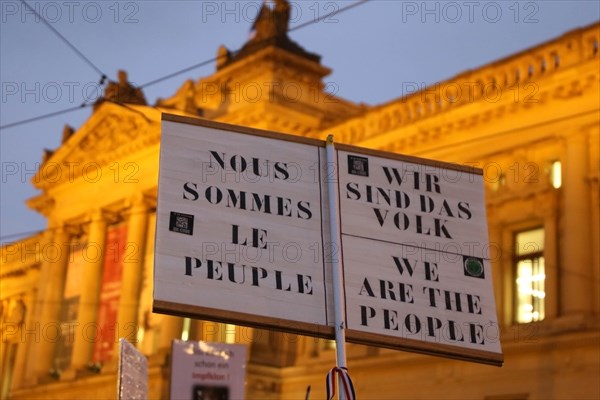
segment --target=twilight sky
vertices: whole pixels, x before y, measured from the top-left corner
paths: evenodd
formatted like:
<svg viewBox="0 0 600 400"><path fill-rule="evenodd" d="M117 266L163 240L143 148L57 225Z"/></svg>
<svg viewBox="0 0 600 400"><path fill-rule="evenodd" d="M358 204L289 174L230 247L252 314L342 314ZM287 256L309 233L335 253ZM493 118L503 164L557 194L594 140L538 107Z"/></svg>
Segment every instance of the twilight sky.
<svg viewBox="0 0 600 400"><path fill-rule="evenodd" d="M369 0L364 4L293 32L289 35L307 50L322 55L322 63L334 70L325 80L330 89L343 98L372 105L384 103L401 96L406 87L431 84L451 77L467 69L473 69L600 20L600 2L596 0L492 1L425 1ZM164 0L122 1L28 0L29 4L100 70L115 81L118 68L128 70L130 82L140 85L215 57L218 46L223 44L232 50L239 48L248 38L250 27L262 0L244 1ZM98 97L99 72L81 58L18 0L0 0L0 126L77 106L86 100L93 101ZM23 202L37 193L30 181L40 161L44 148L53 149L59 146L63 127L67 123L77 128L90 116L91 108L80 110L0 130L1 187L0 192L0 242L5 243L18 239L17 234L40 230L46 226L46 220L28 208ZM345 7L354 1L290 0L292 6L291 27L296 26ZM216 67L212 63L143 89L147 99L152 104L160 97L169 97L188 79L196 79L212 74Z"/></svg>

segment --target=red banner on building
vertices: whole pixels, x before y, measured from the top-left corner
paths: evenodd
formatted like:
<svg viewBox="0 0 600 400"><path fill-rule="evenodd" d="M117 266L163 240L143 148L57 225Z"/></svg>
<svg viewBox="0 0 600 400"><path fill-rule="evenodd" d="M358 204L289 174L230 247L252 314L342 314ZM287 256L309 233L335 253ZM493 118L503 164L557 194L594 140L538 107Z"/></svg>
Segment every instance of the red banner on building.
<svg viewBox="0 0 600 400"><path fill-rule="evenodd" d="M102 279L97 322L98 337L94 347L93 362L98 363L107 361L112 358L115 345L117 341L116 332L117 318L122 282L123 263L126 256L127 238L127 225L121 224L108 229L105 249Z"/></svg>

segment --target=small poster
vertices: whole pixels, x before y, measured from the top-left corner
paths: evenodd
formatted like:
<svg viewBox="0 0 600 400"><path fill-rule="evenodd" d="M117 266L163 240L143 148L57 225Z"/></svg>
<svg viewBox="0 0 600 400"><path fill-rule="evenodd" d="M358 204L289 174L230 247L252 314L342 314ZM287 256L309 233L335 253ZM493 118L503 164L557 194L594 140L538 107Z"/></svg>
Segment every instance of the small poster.
<svg viewBox="0 0 600 400"><path fill-rule="evenodd" d="M133 345L123 338L120 338L120 351L118 381L118 400L141 400L148 399L148 367L146 357L133 346Z"/></svg>
<svg viewBox="0 0 600 400"><path fill-rule="evenodd" d="M239 344L214 343L198 341L186 341L174 340L172 347L171 385L171 400L236 400L245 398L246 346Z"/></svg>

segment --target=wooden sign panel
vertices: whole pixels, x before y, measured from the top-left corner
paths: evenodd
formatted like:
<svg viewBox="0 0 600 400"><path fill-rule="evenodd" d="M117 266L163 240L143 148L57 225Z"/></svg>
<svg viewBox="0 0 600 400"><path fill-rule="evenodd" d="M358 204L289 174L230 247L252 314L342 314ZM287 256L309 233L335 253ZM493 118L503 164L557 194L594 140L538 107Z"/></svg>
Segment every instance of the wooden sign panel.
<svg viewBox="0 0 600 400"><path fill-rule="evenodd" d="M250 129L198 120L185 120L164 116L161 146L155 265L154 310L159 311L321 336L332 335L328 314L332 306L330 280L326 284L323 257L325 233L322 226L322 185L319 177L323 154L316 141L300 140Z"/></svg>
<svg viewBox="0 0 600 400"><path fill-rule="evenodd" d="M502 361L491 276L482 175L468 168L395 156L381 157L372 152L347 148L351 151L338 150L342 258L344 266L348 341L352 341L498 364Z"/></svg>
<svg viewBox="0 0 600 400"><path fill-rule="evenodd" d="M343 267L346 324L348 341L500 365L502 358L492 285L482 176L481 170L343 145L336 146L337 171L329 174L324 142L195 119L163 115L155 255L154 311L333 338L332 258L339 257ZM329 229L328 180L334 179L338 192L341 236L340 249L333 245Z"/></svg>

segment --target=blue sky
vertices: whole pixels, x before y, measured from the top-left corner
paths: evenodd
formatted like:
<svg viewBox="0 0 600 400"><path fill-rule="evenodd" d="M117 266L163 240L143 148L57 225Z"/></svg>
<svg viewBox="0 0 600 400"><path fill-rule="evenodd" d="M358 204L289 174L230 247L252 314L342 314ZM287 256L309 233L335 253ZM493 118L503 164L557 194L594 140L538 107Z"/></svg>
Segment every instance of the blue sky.
<svg viewBox="0 0 600 400"><path fill-rule="evenodd" d="M322 63L334 71L324 80L336 94L349 100L374 105L390 101L401 96L407 84L432 84L559 36L568 31L600 20L600 3L596 0L570 1L419 1L371 0L362 5L293 32L290 36L308 50L322 55ZM118 69L127 69L131 83L142 84L214 57L220 44L224 44L230 49L238 49L248 38L250 26L262 0L246 1L74 1L27 1L31 6L86 56L95 66L115 81ZM0 122L2 126L33 117L73 107L98 96L99 73L84 61L19 1L0 0ZM2 167L0 198L0 234L5 242L13 240L15 234L43 229L47 225L45 219L28 209L24 202L37 194L30 181L45 148L53 149L59 146L63 126L67 123L77 128L89 117L91 109L86 109L0 130L0 159ZM347 6L352 1L328 1L302 0L292 2L292 27ZM213 74L215 65L211 64L144 88L145 95L152 105L158 97L169 97L188 79L196 79Z"/></svg>

